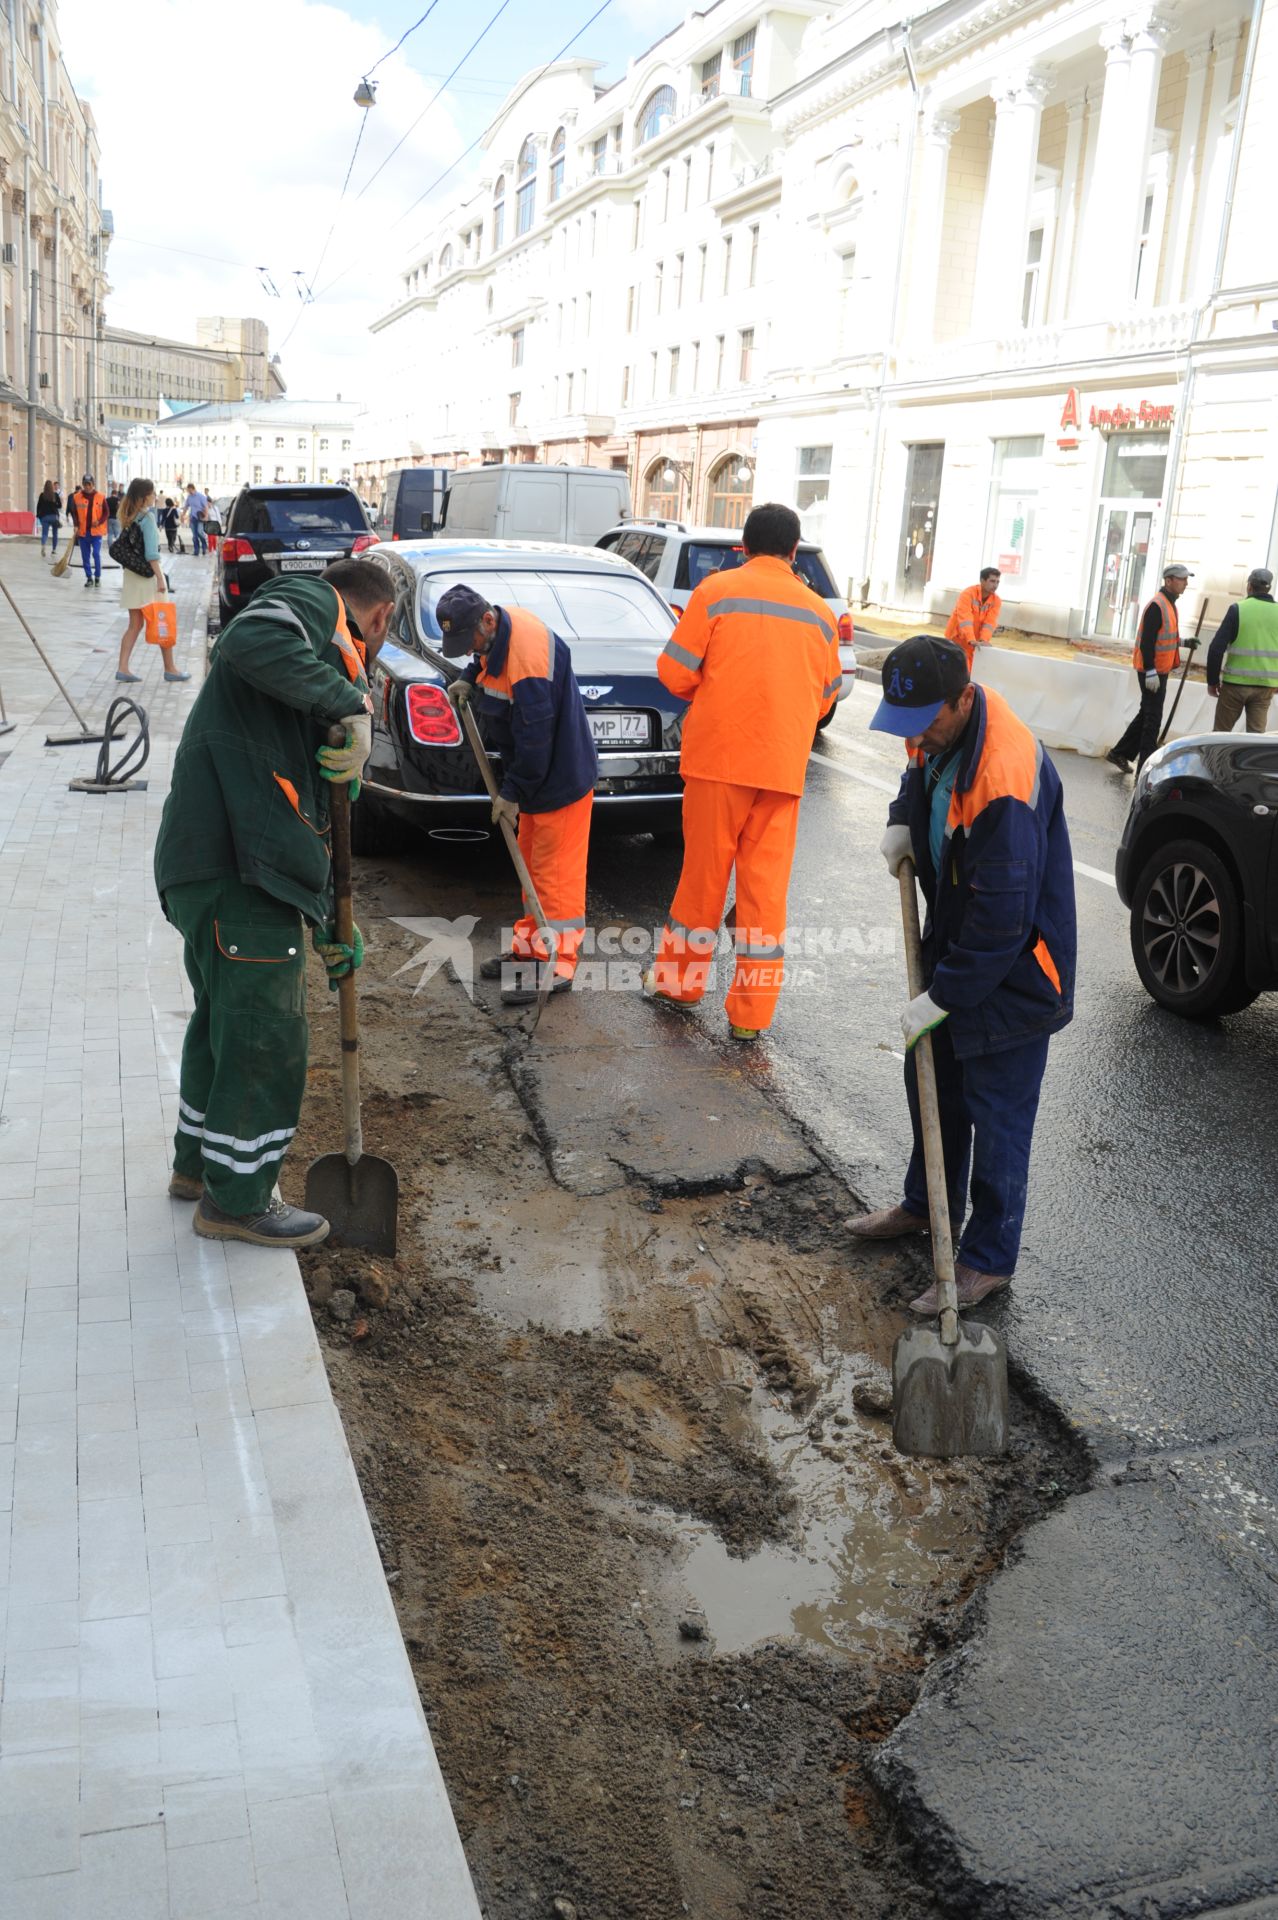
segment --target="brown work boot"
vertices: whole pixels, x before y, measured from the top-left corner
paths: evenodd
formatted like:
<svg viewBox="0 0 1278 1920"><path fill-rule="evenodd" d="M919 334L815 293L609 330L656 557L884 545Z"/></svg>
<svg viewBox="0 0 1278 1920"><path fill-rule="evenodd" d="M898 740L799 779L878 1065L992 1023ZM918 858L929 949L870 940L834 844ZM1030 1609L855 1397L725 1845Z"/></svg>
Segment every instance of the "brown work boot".
<svg viewBox="0 0 1278 1920"><path fill-rule="evenodd" d="M986 1273L959 1262L955 1262L955 1274L960 1310L975 1306L991 1294L1009 1287L1013 1276Z"/></svg>
<svg viewBox="0 0 1278 1920"><path fill-rule="evenodd" d="M171 1174L168 1189L169 1196L175 1199L194 1202L200 1199L203 1189L202 1176L187 1176L175 1170Z"/></svg>
<svg viewBox="0 0 1278 1920"><path fill-rule="evenodd" d="M928 1218L914 1214L899 1204L846 1221L847 1231L854 1237L871 1240L890 1240L915 1234L926 1234L929 1230Z"/></svg>

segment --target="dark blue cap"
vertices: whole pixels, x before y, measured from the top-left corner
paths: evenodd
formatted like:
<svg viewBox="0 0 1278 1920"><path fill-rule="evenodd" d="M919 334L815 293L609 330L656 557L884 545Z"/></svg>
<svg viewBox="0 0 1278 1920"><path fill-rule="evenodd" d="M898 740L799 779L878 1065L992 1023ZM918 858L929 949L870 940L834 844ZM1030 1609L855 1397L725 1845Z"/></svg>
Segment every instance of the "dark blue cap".
<svg viewBox="0 0 1278 1920"><path fill-rule="evenodd" d="M489 609L489 603L473 588L459 583L447 589L440 597L434 612L443 638L442 650L447 657L456 658L472 650L473 636L483 616Z"/></svg>
<svg viewBox="0 0 1278 1920"><path fill-rule="evenodd" d="M883 697L870 723L870 728L904 738L916 737L926 731L946 703L956 698L970 680L966 657L961 647L949 640L930 636L916 636L891 649L882 666Z"/></svg>

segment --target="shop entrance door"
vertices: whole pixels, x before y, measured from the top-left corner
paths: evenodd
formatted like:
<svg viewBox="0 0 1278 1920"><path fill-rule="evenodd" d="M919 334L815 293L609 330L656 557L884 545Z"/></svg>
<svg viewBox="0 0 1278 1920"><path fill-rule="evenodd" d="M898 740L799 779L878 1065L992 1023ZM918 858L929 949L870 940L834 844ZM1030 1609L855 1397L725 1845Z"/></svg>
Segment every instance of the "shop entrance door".
<svg viewBox="0 0 1278 1920"><path fill-rule="evenodd" d="M1134 638L1140 610L1149 596L1147 577L1153 525L1158 503L1101 503L1098 529L1091 629L1095 636L1125 640Z"/></svg>
<svg viewBox="0 0 1278 1920"><path fill-rule="evenodd" d="M944 443L922 443L909 446L896 590L899 603L908 606L922 606L931 574L944 450Z"/></svg>

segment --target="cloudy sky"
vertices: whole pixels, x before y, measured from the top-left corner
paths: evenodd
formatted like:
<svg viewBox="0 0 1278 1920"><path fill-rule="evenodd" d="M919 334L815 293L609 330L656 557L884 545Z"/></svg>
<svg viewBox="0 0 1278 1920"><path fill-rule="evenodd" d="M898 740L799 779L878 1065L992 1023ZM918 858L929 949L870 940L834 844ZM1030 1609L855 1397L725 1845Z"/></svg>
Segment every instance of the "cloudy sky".
<svg viewBox="0 0 1278 1920"><path fill-rule="evenodd" d="M370 114L344 202L338 198L363 116L351 99L356 82L424 12L428 0L357 0L345 7L308 0L134 0L103 12L101 0L58 0L63 53L76 88L91 105L100 131L105 204L114 214L116 237L109 254L110 321L137 330L190 339L199 313L252 314L267 321L292 396L363 398L371 316L388 305L399 257L428 220L428 202L405 221L404 212L480 132L516 79L555 54L594 11L600 0L507 0L499 19L432 106L432 97L502 1L437 0L430 16L377 72L379 102ZM684 15L680 0L608 0L607 8L571 51L606 62L606 79ZM444 204L483 157L475 154L437 190ZM313 304L298 300L299 280L320 290ZM375 179L370 178L402 138L403 144Z"/></svg>

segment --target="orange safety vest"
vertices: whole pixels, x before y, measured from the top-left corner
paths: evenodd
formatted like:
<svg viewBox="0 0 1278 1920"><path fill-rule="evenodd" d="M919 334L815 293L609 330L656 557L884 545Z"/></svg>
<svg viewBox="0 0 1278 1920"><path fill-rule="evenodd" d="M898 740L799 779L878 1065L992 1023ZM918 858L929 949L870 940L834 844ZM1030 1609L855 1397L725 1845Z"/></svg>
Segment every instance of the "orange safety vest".
<svg viewBox="0 0 1278 1920"><path fill-rule="evenodd" d="M96 491L89 496L77 487L71 496L70 503L74 517L74 523L77 537L100 536L107 530L108 516L106 497Z"/></svg>
<svg viewBox="0 0 1278 1920"><path fill-rule="evenodd" d="M1161 623L1155 643L1155 670L1161 675L1170 674L1180 663L1178 614L1175 603L1159 590L1142 610L1133 652L1133 667L1140 673L1145 672L1140 635L1149 606L1155 604L1160 608Z"/></svg>
<svg viewBox="0 0 1278 1920"><path fill-rule="evenodd" d="M824 601L793 573L787 561L780 556L754 556L738 568L711 573L696 587L658 662L658 676L670 692L692 704L683 724L681 764L682 775L793 795L802 794L816 724L835 704L842 680L836 619Z"/></svg>
<svg viewBox="0 0 1278 1920"><path fill-rule="evenodd" d="M962 645L971 670L976 645L989 643L997 627L1001 608L1001 600L997 592L983 601L979 583L962 591L959 595L945 630L945 637Z"/></svg>
<svg viewBox="0 0 1278 1920"><path fill-rule="evenodd" d="M507 702L513 702L515 684L527 678L541 678L553 682L555 665L554 636L538 617L524 609L509 606L505 610L510 623L510 639L502 669L499 675L491 675L484 655L476 684L488 697Z"/></svg>

